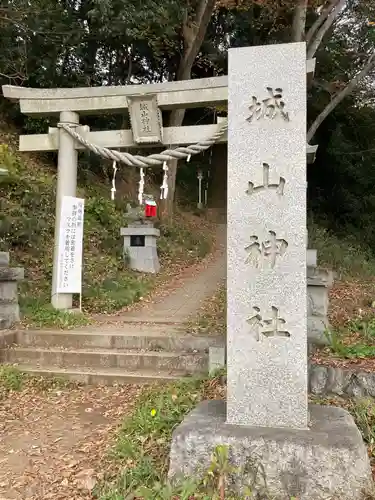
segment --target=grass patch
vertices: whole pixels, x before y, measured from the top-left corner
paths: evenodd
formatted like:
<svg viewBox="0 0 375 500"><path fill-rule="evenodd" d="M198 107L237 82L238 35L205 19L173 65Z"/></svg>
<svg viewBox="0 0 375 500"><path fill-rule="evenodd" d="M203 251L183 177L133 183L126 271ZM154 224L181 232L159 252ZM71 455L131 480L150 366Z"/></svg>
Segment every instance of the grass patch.
<svg viewBox="0 0 375 500"><path fill-rule="evenodd" d="M226 303L227 299L226 294L226 287L223 283L215 293L213 296L206 300L197 316L189 321L186 326L189 332L200 335L212 334L219 335L225 335L226 331Z"/></svg>
<svg viewBox="0 0 375 500"><path fill-rule="evenodd" d="M161 237L158 242L158 250L160 255L166 259L171 260L190 258L203 258L209 253L212 242L208 234L203 237L200 231L192 231L192 229L175 222L174 224L168 226L164 225L160 225Z"/></svg>
<svg viewBox="0 0 375 500"><path fill-rule="evenodd" d="M51 327L63 329L71 329L90 324L90 320L88 316L82 313L78 312L73 313L54 309L51 304L47 304L39 298L30 298L27 292L21 288L24 292L20 297L19 302L24 315L24 324L30 324L35 327L39 328L44 327Z"/></svg>
<svg viewBox="0 0 375 500"><path fill-rule="evenodd" d="M35 389L42 392L51 390L78 387L78 383L70 381L62 377L39 377L27 374L21 371L15 366L6 364L2 364L0 367L0 400L8 396L12 392L18 392L28 387Z"/></svg>
<svg viewBox="0 0 375 500"><path fill-rule="evenodd" d="M108 187L100 178L93 176L89 182L82 177L82 185L78 185L77 196L85 198L82 304L85 315L68 315L53 311L49 306L52 275L52 265L56 184L56 169L48 164L33 160L32 156L19 153L5 145L0 145L0 167L6 168L10 174L0 176L0 248L11 252L11 265L25 267L25 280L20 285L20 302L22 314L28 326L70 328L87 324L89 315L96 313L111 313L131 304L150 292L158 278L134 272L126 267L123 260L123 244L119 229L125 225L125 207L130 198L125 196L113 202L108 197ZM173 226L160 226L161 234L158 242L162 273L168 274L180 266L191 264L205 256L210 250L212 239L206 222L177 213ZM7 136L5 140L12 143L11 137ZM73 305L78 308L78 299Z"/></svg>
<svg viewBox="0 0 375 500"><path fill-rule="evenodd" d="M14 367L9 365L0 365L0 399L7 395L10 391L18 391L22 389L25 378L24 374Z"/></svg>
<svg viewBox="0 0 375 500"><path fill-rule="evenodd" d="M223 394L222 377L218 375L214 378L207 379L187 378L172 384L152 387L146 390L140 398L132 416L125 420L118 434L116 443L112 451L111 456L121 467L122 472L106 484L102 484L97 493L101 500L120 500L132 494L142 493L142 498L173 498L174 494L181 498L189 499L199 486L191 480L172 487L166 479L169 450L173 429L183 420L184 416L202 400ZM171 496L161 496L167 493ZM191 498L204 498L196 496Z"/></svg>
<svg viewBox="0 0 375 500"><path fill-rule="evenodd" d="M372 278L375 274L375 257L369 248L365 248L359 245L357 238L348 236L344 238L340 238L328 230L310 221L308 226L309 242L309 248L315 248L318 252L318 259L319 265L328 267L339 273L341 278L355 277Z"/></svg>
<svg viewBox="0 0 375 500"><path fill-rule="evenodd" d="M324 349L335 356L348 359L369 358L375 357L375 317L372 315L365 316L359 316L348 321L345 326L334 329L328 330L326 334L329 341L329 347Z"/></svg>
<svg viewBox="0 0 375 500"><path fill-rule="evenodd" d="M49 377L41 376L37 376L25 374L26 386L35 390L39 392L47 392L57 390L76 389L82 386L80 382L70 380L61 376L53 376Z"/></svg>

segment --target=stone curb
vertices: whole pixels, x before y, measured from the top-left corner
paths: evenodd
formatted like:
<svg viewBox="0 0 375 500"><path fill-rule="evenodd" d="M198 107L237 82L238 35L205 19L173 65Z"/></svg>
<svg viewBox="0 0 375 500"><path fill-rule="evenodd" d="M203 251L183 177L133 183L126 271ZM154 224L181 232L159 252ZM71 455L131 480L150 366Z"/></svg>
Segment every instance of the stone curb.
<svg viewBox="0 0 375 500"><path fill-rule="evenodd" d="M375 373L358 371L351 369L318 365L309 363L309 392L314 395L330 395L359 398L368 396L375 397Z"/></svg>

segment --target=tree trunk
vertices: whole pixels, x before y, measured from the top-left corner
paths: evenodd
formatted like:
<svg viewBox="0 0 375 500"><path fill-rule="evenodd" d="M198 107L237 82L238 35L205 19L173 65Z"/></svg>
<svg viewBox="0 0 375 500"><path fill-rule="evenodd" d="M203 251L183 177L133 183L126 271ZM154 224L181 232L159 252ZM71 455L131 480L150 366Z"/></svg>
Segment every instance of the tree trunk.
<svg viewBox="0 0 375 500"><path fill-rule="evenodd" d="M183 24L184 50L181 58L176 76L176 80L187 80L191 79L191 72L194 62L203 42L215 5L215 0L200 0L197 7L193 20L186 18ZM169 192L167 201L162 209L162 217L166 212L170 219L173 214L177 169L177 160L173 160L168 163L169 172L168 173L168 182ZM176 109L171 112L169 126L181 126L185 115L185 109Z"/></svg>
<svg viewBox="0 0 375 500"><path fill-rule="evenodd" d="M96 69L95 67L97 59L98 45L97 41L93 38L89 38L87 42L87 50L86 50L83 62L83 72L86 77L86 84L91 87L95 85L95 81Z"/></svg>
<svg viewBox="0 0 375 500"><path fill-rule="evenodd" d="M86 79L86 85L91 86L95 85L97 54L99 47L98 38L93 34L97 31L95 24L92 20L88 14L89 12L94 6L91 0L89 1L81 3L80 14L81 20L86 21L88 30L86 37L86 50L84 54L83 61L83 73Z"/></svg>
<svg viewBox="0 0 375 500"><path fill-rule="evenodd" d="M346 0L334 0L334 2L331 2L331 10L327 14L325 19L318 30L317 30L315 35L311 37L307 47L307 59L313 58L322 41L324 36L328 31L346 4Z"/></svg>
<svg viewBox="0 0 375 500"><path fill-rule="evenodd" d="M321 124L325 119L336 107L341 101L351 93L358 84L375 66L375 53L373 53L368 59L365 65L361 71L353 78L345 88L338 93L317 117L312 124L309 129L307 135L307 142L309 143L314 136L316 132Z"/></svg>
<svg viewBox="0 0 375 500"><path fill-rule="evenodd" d="M311 42L312 38L321 26L325 21L330 13L338 3L341 0L330 0L328 1L327 1L316 20L313 24L308 31L306 35L306 41L308 45Z"/></svg>
<svg viewBox="0 0 375 500"><path fill-rule="evenodd" d="M305 38L306 20L307 8L308 0L299 0L295 8L294 12L292 30L292 42L302 42Z"/></svg>

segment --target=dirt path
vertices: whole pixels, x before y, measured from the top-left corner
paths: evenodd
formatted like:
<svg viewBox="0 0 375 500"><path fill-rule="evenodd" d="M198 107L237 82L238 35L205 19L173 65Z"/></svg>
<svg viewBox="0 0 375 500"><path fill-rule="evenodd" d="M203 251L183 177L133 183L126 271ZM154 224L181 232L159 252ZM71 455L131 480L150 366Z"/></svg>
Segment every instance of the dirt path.
<svg viewBox="0 0 375 500"><path fill-rule="evenodd" d="M138 386L124 386L120 387L89 387L57 389L50 390L46 393L32 387L13 393L0 403L0 500L16 499L21 500L78 500L92 498L91 490L104 471L105 457L112 434L123 418L131 409L140 391Z"/></svg>
<svg viewBox="0 0 375 500"><path fill-rule="evenodd" d="M226 276L226 224L218 224L216 234L215 251L205 258L199 263L186 269L167 283L162 283L152 294L143 301L113 315L98 315L94 316L95 323L102 325L119 324L128 322L141 323L183 323L198 312L204 301L215 293Z"/></svg>

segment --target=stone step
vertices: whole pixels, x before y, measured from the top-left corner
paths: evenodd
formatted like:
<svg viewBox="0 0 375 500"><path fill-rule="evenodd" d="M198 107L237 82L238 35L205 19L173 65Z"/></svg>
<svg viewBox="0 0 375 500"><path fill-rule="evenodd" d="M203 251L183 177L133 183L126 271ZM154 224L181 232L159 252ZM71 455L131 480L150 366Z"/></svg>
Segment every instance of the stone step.
<svg viewBox="0 0 375 500"><path fill-rule="evenodd" d="M137 384L166 383L178 380L182 378L181 372L173 372L168 373L164 372L149 370L141 370L136 372L120 369L110 369L102 368L99 370L91 370L87 368L83 369L75 369L59 368L52 366L47 366L41 367L30 365L17 364L17 368L21 371L31 375L51 378L56 377L78 382L87 385L112 385Z"/></svg>
<svg viewBox="0 0 375 500"><path fill-rule="evenodd" d="M99 370L103 368L110 369L120 369L133 371L145 369L169 372L176 371L186 375L193 373L208 372L208 358L206 354L202 353L191 354L185 353L177 353L162 351L142 351L111 349L98 349L94 350L84 349L71 349L23 347L11 347L0 351L0 361L8 363L16 363L26 365L30 364L40 367L51 366L61 368L87 368Z"/></svg>
<svg viewBox="0 0 375 500"><path fill-rule="evenodd" d="M31 346L40 348L57 347L72 349L88 348L119 349L157 351L188 352L208 352L209 347L223 345L225 341L224 337L214 336L206 336L184 335L178 332L164 333L164 329L158 328L153 326L148 328L129 328L103 332L99 330L97 331L46 331L30 330L18 331L16 337L16 343L21 346Z"/></svg>

